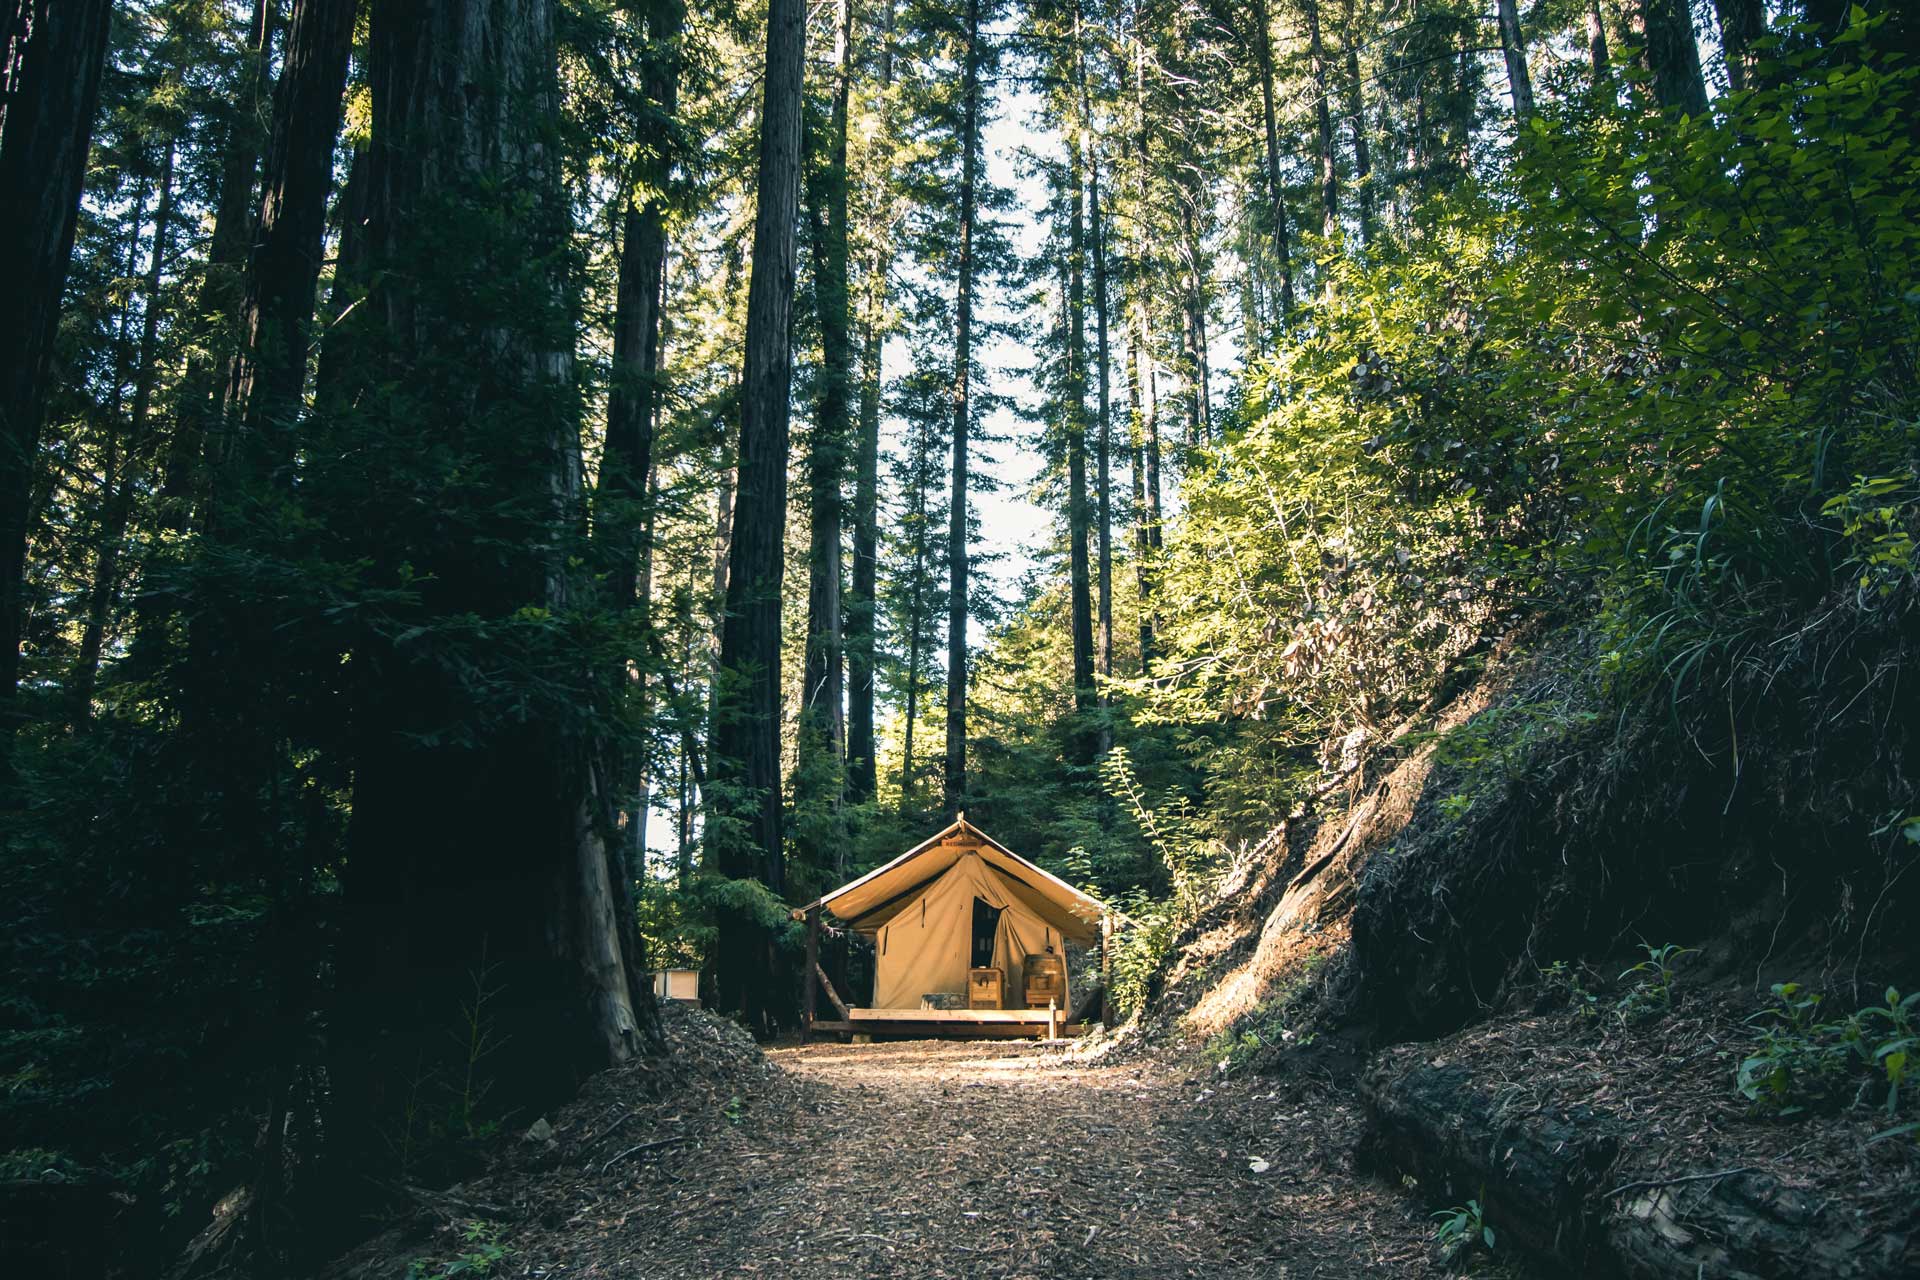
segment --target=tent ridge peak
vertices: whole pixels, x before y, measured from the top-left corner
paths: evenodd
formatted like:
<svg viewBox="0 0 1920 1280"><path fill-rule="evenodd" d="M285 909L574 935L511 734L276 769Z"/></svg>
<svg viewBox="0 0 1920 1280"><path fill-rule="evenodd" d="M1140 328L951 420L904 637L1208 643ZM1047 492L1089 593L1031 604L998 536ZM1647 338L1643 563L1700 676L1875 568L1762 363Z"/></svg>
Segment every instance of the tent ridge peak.
<svg viewBox="0 0 1920 1280"><path fill-rule="evenodd" d="M814 912L827 912L849 924L906 896L945 873L966 852L980 857L983 864L1023 884L1035 897L1066 919L1053 921L1064 929L1072 924L1089 934L1105 917L1123 919L1119 913L1017 853L967 820L964 811L958 812L953 822L892 860L824 894L790 913L799 920ZM909 863L929 855L937 857L958 847L950 838L959 834L973 843L922 876L906 869Z"/></svg>

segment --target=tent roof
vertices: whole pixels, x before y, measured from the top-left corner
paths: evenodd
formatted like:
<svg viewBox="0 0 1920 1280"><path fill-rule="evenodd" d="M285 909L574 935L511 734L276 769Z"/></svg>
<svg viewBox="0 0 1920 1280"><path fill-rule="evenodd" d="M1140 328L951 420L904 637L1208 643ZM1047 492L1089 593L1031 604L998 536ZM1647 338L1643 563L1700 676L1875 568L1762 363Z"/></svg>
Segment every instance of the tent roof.
<svg viewBox="0 0 1920 1280"><path fill-rule="evenodd" d="M794 912L796 919L818 907L861 932L875 931L971 850L1008 882L1009 889L1034 913L1073 940L1084 942L1098 938L1101 916L1112 913L1102 903L1023 858L966 821L963 813L947 828L884 865L828 893Z"/></svg>

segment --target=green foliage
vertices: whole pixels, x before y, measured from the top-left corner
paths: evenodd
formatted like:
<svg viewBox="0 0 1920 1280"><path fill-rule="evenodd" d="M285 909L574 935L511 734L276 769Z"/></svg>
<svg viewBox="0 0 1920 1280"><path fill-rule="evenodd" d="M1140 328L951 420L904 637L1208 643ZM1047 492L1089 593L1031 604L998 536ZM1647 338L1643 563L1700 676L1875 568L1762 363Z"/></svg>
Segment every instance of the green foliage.
<svg viewBox="0 0 1920 1280"><path fill-rule="evenodd" d="M1684 957L1695 954L1695 950L1670 943L1660 946L1641 944L1647 958L1622 972L1620 980L1632 980L1632 984L1616 1003L1617 1014L1626 1022L1646 1021L1665 1015L1673 1007L1675 971L1678 963Z"/></svg>
<svg viewBox="0 0 1920 1280"><path fill-rule="evenodd" d="M1496 1234L1486 1222L1480 1200L1471 1198L1465 1204L1437 1211L1429 1216L1438 1221L1434 1230L1435 1239L1449 1260L1472 1248L1483 1247L1490 1251L1495 1247Z"/></svg>
<svg viewBox="0 0 1920 1280"><path fill-rule="evenodd" d="M489 1140L499 1132L501 1120L484 1105L494 1083L489 1062L503 1046L492 1007L501 993L495 984L496 970L485 964L469 973L469 989L439 1043L422 1046L399 1109L384 1136L400 1178L415 1181L425 1169L435 1174L458 1162L460 1150Z"/></svg>
<svg viewBox="0 0 1920 1280"><path fill-rule="evenodd" d="M1130 1016L1141 1007L1155 979L1165 963L1181 930L1194 920L1211 895L1211 889L1226 860L1226 849L1215 839L1204 834L1181 796L1171 810L1154 810L1139 783L1126 750L1117 746L1102 759L1099 767L1104 784L1148 842L1171 879L1171 893L1155 897L1138 890L1122 898L1120 906L1129 918L1115 933L1110 944L1113 1006L1121 1016Z"/></svg>
<svg viewBox="0 0 1920 1280"><path fill-rule="evenodd" d="M1313 1032L1299 1029L1305 1021L1305 1000L1328 959L1327 953L1315 952L1306 957L1295 972L1253 1011L1237 1020L1232 1028L1209 1039L1204 1051L1221 1074L1230 1075L1259 1064L1280 1049L1309 1047L1316 1038Z"/></svg>
<svg viewBox="0 0 1920 1280"><path fill-rule="evenodd" d="M451 1280L455 1277L485 1277L497 1274L498 1269L513 1252L501 1243L502 1227L498 1224L481 1220L470 1220L460 1228L461 1239L468 1247L465 1252L445 1262L416 1259L408 1264L406 1280Z"/></svg>
<svg viewBox="0 0 1920 1280"><path fill-rule="evenodd" d="M1596 1019L1599 1013L1599 996L1588 987L1582 969L1562 960L1556 960L1540 971L1543 982L1549 990L1563 997L1568 1007L1585 1019Z"/></svg>
<svg viewBox="0 0 1920 1280"><path fill-rule="evenodd" d="M1871 1086L1884 1090L1882 1106L1889 1118L1897 1114L1901 1103L1901 1090L1920 1039L1915 1010L1920 1010L1920 993L1905 995L1889 986L1882 1005L1868 1006L1844 1018L1824 1023L1817 1017L1823 998L1791 982L1772 986L1773 1004L1748 1018L1763 1025L1760 1039L1737 1069L1736 1087L1762 1113L1789 1116L1837 1099L1850 1088ZM1881 1138L1912 1130L1910 1125L1883 1132Z"/></svg>
<svg viewBox="0 0 1920 1280"><path fill-rule="evenodd" d="M1657 695L1677 705L1734 665L1780 662L1764 641L1844 581L1873 603L1906 600L1915 581L1915 333L1920 331L1920 162L1909 137L1915 70L1869 59L1815 75L1815 49L1784 51L1780 80L1726 99L1711 117L1678 123L1599 96L1559 95L1534 118L1510 169L1425 204L1406 235L1361 258L1329 259L1333 285L1249 380L1239 422L1188 474L1183 521L1163 569L1167 652L1157 679L1139 686L1149 713L1180 723L1228 722L1298 755L1347 730L1402 718L1518 615L1562 608L1592 614L1607 642L1599 674L1624 702ZM1464 730L1449 748L1464 764L1498 773L1532 757L1528 735L1564 733L1555 708L1514 708ZM1445 811L1463 817L1474 795L1462 788Z"/></svg>

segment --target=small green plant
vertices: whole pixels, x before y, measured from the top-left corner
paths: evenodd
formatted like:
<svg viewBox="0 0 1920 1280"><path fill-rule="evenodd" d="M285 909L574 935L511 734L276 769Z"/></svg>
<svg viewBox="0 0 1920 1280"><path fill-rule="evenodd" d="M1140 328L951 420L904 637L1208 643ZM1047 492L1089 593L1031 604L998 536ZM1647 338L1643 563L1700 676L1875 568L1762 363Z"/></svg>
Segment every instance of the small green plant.
<svg viewBox="0 0 1920 1280"><path fill-rule="evenodd" d="M1902 997L1897 988L1889 987L1884 993L1885 1005L1865 1008L1856 1016L1865 1034L1861 1042L1863 1046L1871 1046L1870 1060L1884 1075L1888 1090L1884 1107L1889 1116L1897 1111L1901 1087L1920 1041L1914 1022L1916 1006L1920 1006L1920 991Z"/></svg>
<svg viewBox="0 0 1920 1280"><path fill-rule="evenodd" d="M1480 1199L1470 1199L1464 1204L1437 1211L1430 1216L1436 1220L1435 1238L1449 1261L1468 1249L1482 1245L1490 1252L1495 1246L1495 1232L1486 1222Z"/></svg>
<svg viewBox="0 0 1920 1280"><path fill-rule="evenodd" d="M1759 1042L1737 1071L1737 1089L1761 1111L1784 1116L1799 1113L1807 1103L1829 1093L1844 1063L1845 1046L1826 1043L1825 1027L1815 1019L1823 997L1792 982L1772 985L1773 1004L1751 1016L1748 1021L1766 1021Z"/></svg>
<svg viewBox="0 0 1920 1280"><path fill-rule="evenodd" d="M1773 1003L1747 1020L1765 1023L1759 1041L1737 1071L1736 1088L1761 1111L1786 1117L1842 1093L1849 1070L1867 1072L1886 1088L1882 1107L1890 1118L1898 1113L1904 1081L1920 1043L1915 1014L1920 1005L1920 992L1904 996L1891 986L1883 994L1884 1004L1869 1006L1834 1022L1818 1021L1822 997L1792 982L1772 986ZM1913 1130L1913 1126L1899 1126L1875 1137L1875 1141Z"/></svg>
<svg viewBox="0 0 1920 1280"><path fill-rule="evenodd" d="M1676 964L1684 957L1695 953L1695 949L1669 944L1657 947L1642 943L1648 958L1622 972L1620 980L1633 979L1633 984L1617 1002L1616 1009L1624 1022L1644 1021L1663 1016L1672 1009Z"/></svg>
<svg viewBox="0 0 1920 1280"><path fill-rule="evenodd" d="M723 1110L726 1118L731 1125L738 1126L743 1122L745 1110L745 1099L737 1093L732 1095L724 1106Z"/></svg>
<svg viewBox="0 0 1920 1280"><path fill-rule="evenodd" d="M1563 960L1557 960L1540 970L1541 977L1548 990L1563 995L1568 1007L1584 1018L1597 1018L1599 1014L1599 997L1584 984L1581 971Z"/></svg>
<svg viewBox="0 0 1920 1280"><path fill-rule="evenodd" d="M460 1276L485 1277L493 1275L498 1265L508 1257L511 1251L499 1242L500 1225L478 1220L470 1220L461 1228L461 1238L468 1247L465 1252L446 1262L415 1258L408 1266L405 1280L445 1280Z"/></svg>

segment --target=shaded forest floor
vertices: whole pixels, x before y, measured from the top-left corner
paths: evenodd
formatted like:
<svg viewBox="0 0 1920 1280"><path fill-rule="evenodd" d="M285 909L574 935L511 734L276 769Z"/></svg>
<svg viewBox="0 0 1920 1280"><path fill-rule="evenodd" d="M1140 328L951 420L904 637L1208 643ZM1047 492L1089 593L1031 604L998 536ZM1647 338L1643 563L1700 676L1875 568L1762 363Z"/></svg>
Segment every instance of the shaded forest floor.
<svg viewBox="0 0 1920 1280"><path fill-rule="evenodd" d="M1384 1183L1355 1178L1349 1160L1363 1117L1349 1093L1300 1079L1210 1080L1204 1065L1185 1070L1147 1061L1112 1062L1024 1042L925 1042L777 1047L763 1056L719 1020L682 1012L671 1017L676 1049L688 1058L670 1083L646 1066L605 1073L552 1122L553 1137L521 1137L488 1176L438 1197L424 1192L419 1216L337 1265L335 1277L398 1277L416 1259L429 1277L467 1256L501 1249L493 1274L530 1277L907 1276L942 1277L1340 1277L1418 1274L1430 1264L1430 1224L1418 1205Z"/></svg>

